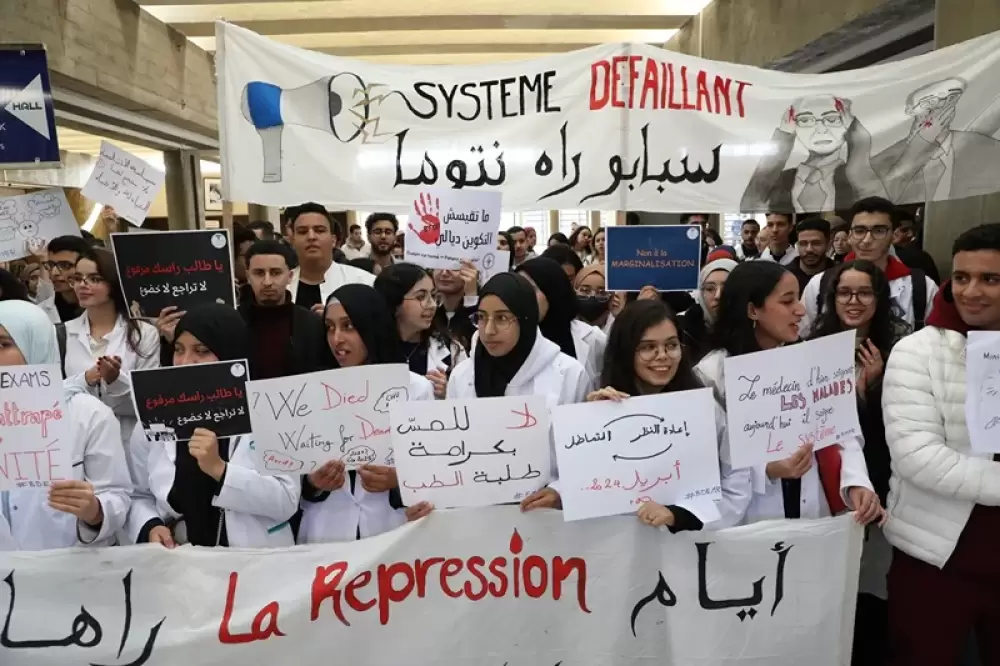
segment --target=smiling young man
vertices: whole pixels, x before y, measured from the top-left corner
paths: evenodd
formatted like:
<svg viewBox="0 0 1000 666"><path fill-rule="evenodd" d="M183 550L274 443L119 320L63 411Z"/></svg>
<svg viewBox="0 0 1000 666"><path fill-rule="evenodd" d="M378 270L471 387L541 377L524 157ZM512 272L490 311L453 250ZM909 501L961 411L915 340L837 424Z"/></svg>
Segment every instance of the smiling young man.
<svg viewBox="0 0 1000 666"><path fill-rule="evenodd" d="M796 227L797 239L796 243L797 257L786 267L798 278L801 294L813 277L823 272L835 264L828 256L830 244L831 227L828 221L820 217L810 217L799 222Z"/></svg>
<svg viewBox="0 0 1000 666"><path fill-rule="evenodd" d="M884 533L895 550L888 578L889 628L894 666L952 666L957 664L968 639L975 630L982 664L1000 664L1000 468L996 455L972 452L965 411L967 334L969 330L1000 331L1000 223L971 228L956 239L953 248L952 278L938 293L925 328L897 342L888 360L883 382L883 403L886 438L893 464L888 505L890 516Z"/></svg>

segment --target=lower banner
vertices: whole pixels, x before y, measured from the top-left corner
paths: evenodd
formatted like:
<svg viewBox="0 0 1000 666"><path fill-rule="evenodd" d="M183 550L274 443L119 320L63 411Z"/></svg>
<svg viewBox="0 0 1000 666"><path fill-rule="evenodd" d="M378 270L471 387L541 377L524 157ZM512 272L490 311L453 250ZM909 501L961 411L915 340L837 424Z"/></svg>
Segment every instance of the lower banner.
<svg viewBox="0 0 1000 666"><path fill-rule="evenodd" d="M442 511L388 534L358 542L260 551L182 547L172 552L158 546L0 554L0 607L4 615L0 646L0 663L21 666L50 665L157 666L315 664L503 666L698 664L843 666L850 663L855 601L863 533L850 516L813 521L773 521L712 533L671 534L644 526L631 516L564 523L559 512L520 513L514 506Z"/></svg>

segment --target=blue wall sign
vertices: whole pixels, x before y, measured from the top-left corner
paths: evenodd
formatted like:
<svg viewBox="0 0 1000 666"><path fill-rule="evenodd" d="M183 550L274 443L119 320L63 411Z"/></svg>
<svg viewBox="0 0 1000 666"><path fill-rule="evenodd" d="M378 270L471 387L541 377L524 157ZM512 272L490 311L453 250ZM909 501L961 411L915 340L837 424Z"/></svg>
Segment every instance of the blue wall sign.
<svg viewBox="0 0 1000 666"><path fill-rule="evenodd" d="M698 225L608 227L606 231L606 255L607 289L611 291L640 291L645 285L652 285L660 291L693 291L698 288L701 254L701 231Z"/></svg>
<svg viewBox="0 0 1000 666"><path fill-rule="evenodd" d="M0 168L15 168L49 167L60 162L58 142L56 133L54 107L45 50L42 46L10 47L0 46Z"/></svg>

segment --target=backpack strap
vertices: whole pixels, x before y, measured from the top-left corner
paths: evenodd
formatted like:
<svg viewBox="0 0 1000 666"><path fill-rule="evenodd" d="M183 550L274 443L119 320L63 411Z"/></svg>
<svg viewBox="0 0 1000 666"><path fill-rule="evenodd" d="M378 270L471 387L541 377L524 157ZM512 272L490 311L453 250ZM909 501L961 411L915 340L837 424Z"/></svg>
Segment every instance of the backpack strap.
<svg viewBox="0 0 1000 666"><path fill-rule="evenodd" d="M924 328L926 312L927 289L925 273L921 270L911 268L912 302L914 321L914 332Z"/></svg>
<svg viewBox="0 0 1000 666"><path fill-rule="evenodd" d="M60 361L63 378L66 379L66 368L67 336L66 328L64 323L60 322L55 324L58 345L60 357Z"/></svg>

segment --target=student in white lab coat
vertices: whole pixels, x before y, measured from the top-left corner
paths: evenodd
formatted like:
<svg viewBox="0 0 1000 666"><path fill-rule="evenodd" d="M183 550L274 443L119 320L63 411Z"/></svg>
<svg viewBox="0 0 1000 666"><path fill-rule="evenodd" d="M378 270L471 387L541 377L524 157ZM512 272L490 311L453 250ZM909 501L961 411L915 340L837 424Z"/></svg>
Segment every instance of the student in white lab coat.
<svg viewBox="0 0 1000 666"><path fill-rule="evenodd" d="M130 482L115 418L108 408L76 387L67 385L65 389L66 418L71 442L71 468L64 471L68 480L55 482L48 488L26 488L0 492L0 550L42 550L78 546L108 546L114 544L114 535L124 524L129 508ZM40 365L44 364L59 365L60 359L55 329L48 315L40 308L26 301L0 301L0 366ZM49 381L61 382L58 372Z"/></svg>
<svg viewBox="0 0 1000 666"><path fill-rule="evenodd" d="M134 430L131 442L136 472L136 483L127 531L137 543L159 543L171 549L179 542L208 547L270 548L295 545L290 521L297 511L300 495L300 483L298 477L282 475L264 476L256 471L251 453L253 446L253 435L219 439L211 430L198 428L189 442L149 441L140 423ZM242 317L230 306L212 303L188 310L176 325L172 361L175 366L245 359L249 352L249 335Z"/></svg>
<svg viewBox="0 0 1000 666"><path fill-rule="evenodd" d="M665 303L658 299L638 301L628 306L613 325L601 380L602 388L589 394L586 401L610 400L619 401L634 396L645 396L703 388L704 384L695 374L681 341L676 316ZM748 468L733 470L724 456L728 449L725 411L716 406L717 446L719 450L722 498L714 502L680 502L667 506L651 501L644 503L637 512L640 521L656 527L665 526L672 532L731 527L742 522L752 494L752 470Z"/></svg>
<svg viewBox="0 0 1000 666"><path fill-rule="evenodd" d="M866 463L858 438L853 438L814 453L811 446L803 446L786 459L769 463L754 470L754 494L746 513L746 522L785 518L819 518L849 509L856 511L858 521L865 524L882 518L883 512L868 476ZM731 272L720 301L712 339L714 349L703 358L696 369L706 385L712 387L718 400L725 406L724 361L726 357L773 349L798 341L804 309L799 300L799 285L794 275L776 262L758 261L740 264ZM773 415L761 414L763 419Z"/></svg>
<svg viewBox="0 0 1000 666"><path fill-rule="evenodd" d="M395 469L387 466L365 465L358 470L346 470L342 461L337 459L328 461L303 479L302 515L298 537L299 543L315 543L349 541L377 535L399 527L409 519L414 520L429 512L429 505L422 503L403 509ZM350 284L337 288L327 302L324 315L327 329L327 339L336 360L342 368L382 364L406 364L393 317L383 298L370 285ZM427 378L411 372L410 400L434 400L434 387Z"/></svg>
<svg viewBox="0 0 1000 666"><path fill-rule="evenodd" d="M456 367L449 380L447 399L462 399L533 395L543 396L549 409L562 405L582 402L594 385L579 361L561 352L558 345L540 334L538 327L538 303L533 285L518 273L500 273L491 278L481 290L477 311L473 316L478 330L473 341L473 356ZM523 510L561 507L561 502L557 488L551 485L526 497L521 504Z"/></svg>
<svg viewBox="0 0 1000 666"><path fill-rule="evenodd" d="M113 253L96 247L80 257L70 281L84 314L66 323L66 354L65 365L67 384L89 393L111 408L120 423L120 439L124 444L129 471L133 471L132 459L127 444L137 421L131 395L130 370L159 367L159 335L155 327L148 323L128 318L128 310L118 276Z"/></svg>

